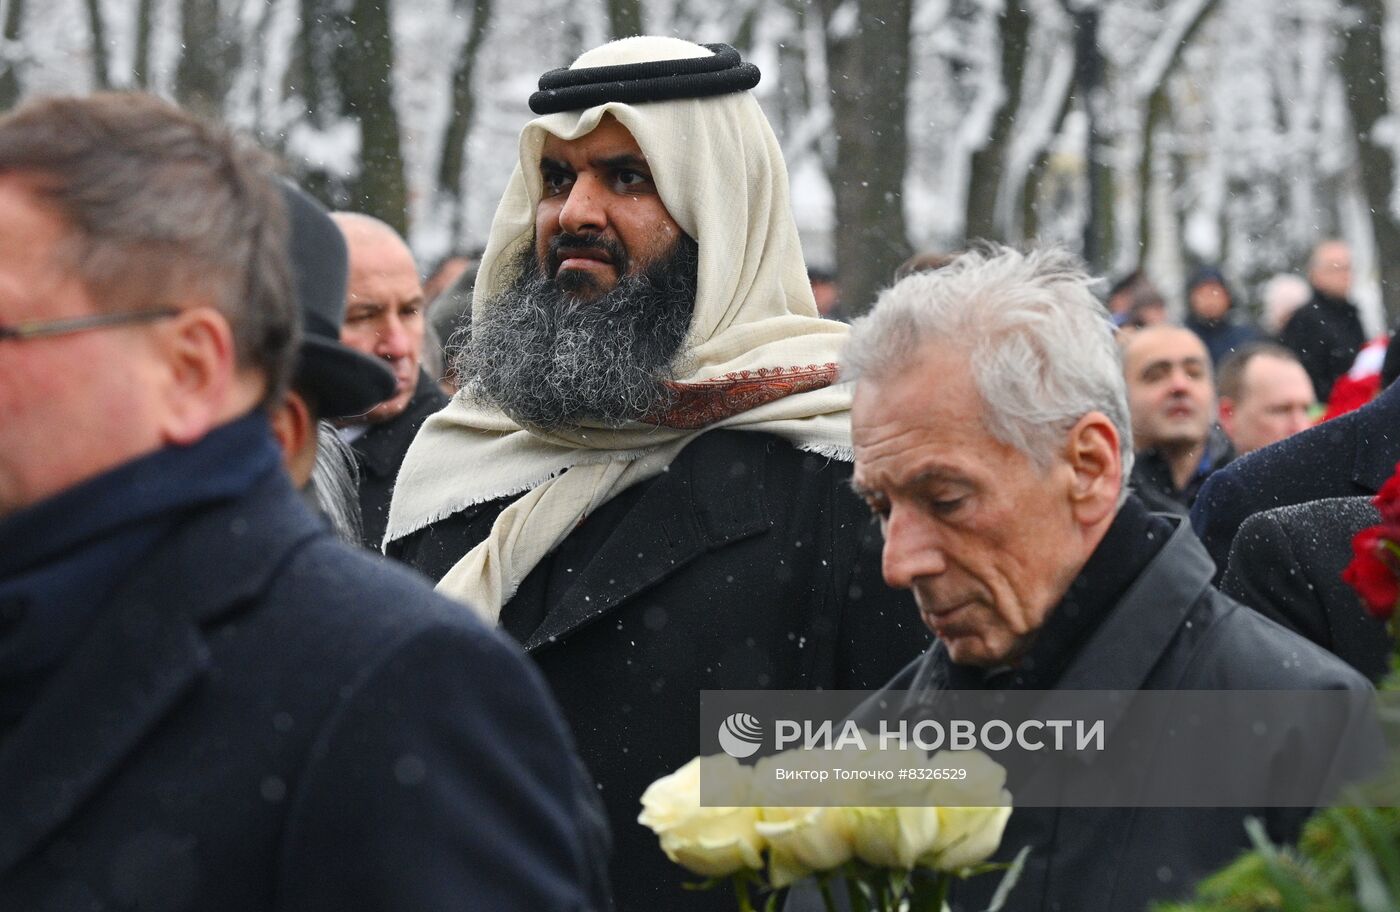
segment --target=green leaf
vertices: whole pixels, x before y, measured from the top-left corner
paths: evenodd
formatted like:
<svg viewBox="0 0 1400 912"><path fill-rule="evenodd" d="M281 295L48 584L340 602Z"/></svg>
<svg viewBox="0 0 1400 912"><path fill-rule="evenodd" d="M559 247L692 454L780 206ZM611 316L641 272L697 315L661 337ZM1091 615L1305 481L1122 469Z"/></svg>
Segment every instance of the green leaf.
<svg viewBox="0 0 1400 912"><path fill-rule="evenodd" d="M1394 822L1370 807L1359 807L1355 809L1358 825L1367 845L1370 847L1383 871L1389 886L1389 892L1393 895L1400 893L1400 852L1395 851L1397 834Z"/></svg>
<svg viewBox="0 0 1400 912"><path fill-rule="evenodd" d="M1340 814L1337 822L1351 849L1349 859L1355 882L1355 897L1362 912L1390 912L1395 906L1390 892L1383 881L1375 858L1355 825Z"/></svg>
<svg viewBox="0 0 1400 912"><path fill-rule="evenodd" d="M1310 904L1306 888L1299 882L1297 871L1289 869L1281 852L1269 839L1261 821L1255 817L1248 817L1244 824L1247 834L1265 863L1265 871L1271 883L1278 891L1283 903L1279 912L1311 912L1315 907Z"/></svg>

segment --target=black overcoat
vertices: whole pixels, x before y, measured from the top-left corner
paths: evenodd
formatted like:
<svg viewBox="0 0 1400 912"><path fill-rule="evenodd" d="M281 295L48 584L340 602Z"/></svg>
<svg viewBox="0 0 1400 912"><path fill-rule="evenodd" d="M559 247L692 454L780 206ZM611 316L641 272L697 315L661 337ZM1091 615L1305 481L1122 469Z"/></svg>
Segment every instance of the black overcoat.
<svg viewBox="0 0 1400 912"><path fill-rule="evenodd" d="M1351 538L1359 531L1381 521L1377 510L1366 497L1329 499L1268 510L1250 517L1241 527L1231 548L1229 564L1220 588L1229 595L1288 626L1347 662L1375 682L1389 670L1389 658L1393 645L1384 623L1366 612L1356 591L1343 581L1340 575L1352 558Z"/></svg>
<svg viewBox="0 0 1400 912"><path fill-rule="evenodd" d="M0 747L0 909L193 912L581 909L594 907L585 886L591 878L568 736L539 676L507 640L481 626L461 606L435 595L415 573L337 541L305 507L280 471L268 475L248 496L203 510L143 559Z"/></svg>
<svg viewBox="0 0 1400 912"><path fill-rule="evenodd" d="M712 431L697 437L661 474L603 507L570 537L588 536L585 562L558 561L538 567L531 576L550 575L548 587L529 577L520 589L556 592L535 629L517 633L551 685L607 807L615 838L613 888L620 908L630 910L733 909L733 894L686 892L680 884L695 879L665 859L654 835L635 822L646 785L689 761L699 750L699 694L703 689L874 689L923 651L931 641L910 595L885 587L880 572L881 537L865 506L848 488L852 465L799 451L775 436L759 433ZM485 524L459 514L390 545L390 552L439 579L485 532Z"/></svg>
<svg viewBox="0 0 1400 912"><path fill-rule="evenodd" d="M365 431L350 443L359 467L359 499L363 527L362 539L365 546L377 552L381 549L388 518L394 483L407 451L418 431L427 418L447 405L449 398L424 371L420 371L415 393L402 413L390 420L368 425Z"/></svg>

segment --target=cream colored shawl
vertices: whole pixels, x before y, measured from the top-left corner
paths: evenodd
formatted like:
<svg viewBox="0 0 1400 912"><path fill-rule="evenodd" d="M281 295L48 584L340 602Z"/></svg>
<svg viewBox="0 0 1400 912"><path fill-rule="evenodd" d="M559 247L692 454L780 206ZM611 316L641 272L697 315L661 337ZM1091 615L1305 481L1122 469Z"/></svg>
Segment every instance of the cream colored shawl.
<svg viewBox="0 0 1400 912"><path fill-rule="evenodd" d="M736 377L780 379L814 373L835 364L847 327L818 317L790 209L786 168L772 130L752 94L744 93L634 105L614 103L536 118L520 134L520 160L498 209L475 286L474 321L510 281L509 266L523 245L533 244L535 207L542 193L539 162L546 133L571 141L592 131L604 115L612 115L630 131L648 161L662 202L680 227L699 244L699 271L696 307L686 344L687 384L720 384ZM591 512L630 486L660 473L703 429L727 428L776 434L803 449L850 461L849 386L840 384L803 391L794 392L695 430L636 423L617 428L582 426L547 433L523 429L497 410L485 408L460 395L427 421L409 449L396 483L385 537L388 542L476 504L528 491L500 514L488 538L463 556L438 584L439 590L466 602L493 624L526 575ZM619 40L581 55L574 68L710 55L707 49L678 39L643 37Z"/></svg>

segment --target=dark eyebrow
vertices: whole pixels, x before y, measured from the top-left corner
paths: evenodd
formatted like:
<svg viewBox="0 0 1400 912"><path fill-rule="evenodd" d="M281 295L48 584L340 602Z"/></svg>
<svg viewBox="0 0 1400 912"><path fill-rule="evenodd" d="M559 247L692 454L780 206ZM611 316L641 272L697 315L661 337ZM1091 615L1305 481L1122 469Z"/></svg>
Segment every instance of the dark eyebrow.
<svg viewBox="0 0 1400 912"><path fill-rule="evenodd" d="M565 172L570 172L571 170L568 165L561 161L556 159L546 157L542 157L540 161L540 167L542 171L549 169Z"/></svg>
<svg viewBox="0 0 1400 912"><path fill-rule="evenodd" d="M643 157L629 153L602 158L594 161L594 165L613 170L630 168L632 169L649 170L649 165Z"/></svg>

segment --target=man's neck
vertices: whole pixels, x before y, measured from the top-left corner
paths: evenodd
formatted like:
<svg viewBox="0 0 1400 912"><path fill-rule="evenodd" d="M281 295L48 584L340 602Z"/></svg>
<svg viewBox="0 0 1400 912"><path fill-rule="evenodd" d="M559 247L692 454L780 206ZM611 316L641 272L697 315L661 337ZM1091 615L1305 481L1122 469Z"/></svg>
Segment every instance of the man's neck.
<svg viewBox="0 0 1400 912"><path fill-rule="evenodd" d="M1160 445L1155 448L1167 464L1169 469L1174 488L1179 491L1187 485L1199 466L1205 449L1205 440L1197 443L1177 443Z"/></svg>

